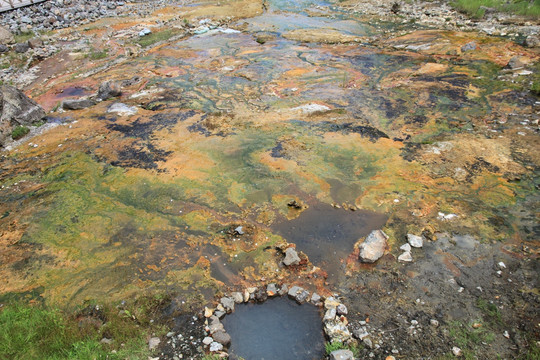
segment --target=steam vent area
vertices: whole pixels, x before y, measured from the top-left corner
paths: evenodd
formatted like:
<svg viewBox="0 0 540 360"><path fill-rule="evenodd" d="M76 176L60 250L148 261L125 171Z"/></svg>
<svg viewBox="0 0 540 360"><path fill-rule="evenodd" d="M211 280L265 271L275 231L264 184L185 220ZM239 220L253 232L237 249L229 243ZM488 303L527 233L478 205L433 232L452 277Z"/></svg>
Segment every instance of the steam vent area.
<svg viewBox="0 0 540 360"><path fill-rule="evenodd" d="M540 1L521 0L123 0L0 0L0 360L491 360L540 360Z"/></svg>

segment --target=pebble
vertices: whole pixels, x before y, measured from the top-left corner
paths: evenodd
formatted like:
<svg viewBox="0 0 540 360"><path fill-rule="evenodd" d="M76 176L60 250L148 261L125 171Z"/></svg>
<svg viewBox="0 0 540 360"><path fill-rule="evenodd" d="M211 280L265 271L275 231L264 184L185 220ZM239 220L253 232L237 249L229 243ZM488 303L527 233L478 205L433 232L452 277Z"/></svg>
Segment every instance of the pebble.
<svg viewBox="0 0 540 360"><path fill-rule="evenodd" d="M423 238L420 236L419 236L412 234L407 234L407 239L409 244L413 247L417 248L421 248L423 245Z"/></svg>
<svg viewBox="0 0 540 360"><path fill-rule="evenodd" d="M223 345L217 342L212 342L210 345L210 349L208 349L212 352L215 352L222 351L224 347L223 346Z"/></svg>
<svg viewBox="0 0 540 360"><path fill-rule="evenodd" d="M459 347L454 346L452 349L452 352L454 356L458 357L462 356L463 352L462 351Z"/></svg>
<svg viewBox="0 0 540 360"><path fill-rule="evenodd" d="M506 267L505 263L501 261L501 262L498 263L499 268L502 269L506 269Z"/></svg>
<svg viewBox="0 0 540 360"><path fill-rule="evenodd" d="M295 249L293 248L287 248L285 252L285 257L283 261L283 264L287 266L295 265L299 264L301 260L298 255Z"/></svg>
<svg viewBox="0 0 540 360"><path fill-rule="evenodd" d="M156 337L153 337L149 340L148 345L149 350L153 350L157 348L160 343L160 338Z"/></svg>
<svg viewBox="0 0 540 360"><path fill-rule="evenodd" d="M398 257L398 261L407 262L412 262L413 260L412 256L410 252L405 252Z"/></svg>
<svg viewBox="0 0 540 360"><path fill-rule="evenodd" d="M208 337L208 336L204 338L202 342L203 342L203 344L207 346L211 344L213 342L213 338L212 337Z"/></svg>
<svg viewBox="0 0 540 360"><path fill-rule="evenodd" d="M435 319L431 319L430 322L431 325L435 327L438 327L439 325L439 321Z"/></svg>
<svg viewBox="0 0 540 360"><path fill-rule="evenodd" d="M399 248L402 250L406 252L410 252L412 249L410 244L408 243L404 244Z"/></svg>

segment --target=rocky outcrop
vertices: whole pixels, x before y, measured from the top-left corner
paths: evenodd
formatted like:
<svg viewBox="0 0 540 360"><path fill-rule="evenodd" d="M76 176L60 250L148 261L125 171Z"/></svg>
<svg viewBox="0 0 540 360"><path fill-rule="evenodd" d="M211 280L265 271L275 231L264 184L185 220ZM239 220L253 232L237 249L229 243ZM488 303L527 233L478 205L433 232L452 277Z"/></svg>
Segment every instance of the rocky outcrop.
<svg viewBox="0 0 540 360"><path fill-rule="evenodd" d="M28 126L42 120L46 115L45 111L35 102L24 94L23 92L12 86L5 85L0 87L0 147L3 147L5 142L9 137L13 129L18 126Z"/></svg>

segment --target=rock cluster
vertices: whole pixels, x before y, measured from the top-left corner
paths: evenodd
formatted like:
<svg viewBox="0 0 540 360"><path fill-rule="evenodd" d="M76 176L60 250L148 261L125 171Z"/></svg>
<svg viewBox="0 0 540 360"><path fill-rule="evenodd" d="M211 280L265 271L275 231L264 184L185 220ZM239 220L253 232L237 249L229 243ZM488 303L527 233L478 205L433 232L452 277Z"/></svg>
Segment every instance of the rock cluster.
<svg viewBox="0 0 540 360"><path fill-rule="evenodd" d="M170 4L172 2L163 0L142 2L126 1L95 0L90 2L83 0L51 0L5 12L0 14L0 23L15 33L26 32L30 31L37 32L47 31L57 29L78 25L85 24L103 17L114 17L128 15L144 15L149 13L156 9Z"/></svg>
<svg viewBox="0 0 540 360"><path fill-rule="evenodd" d="M270 297L287 295L291 299L295 300L298 304L309 303L319 307L324 307L325 313L323 321L325 334L331 342L339 342L347 344L354 340L352 335L348 328L348 321L346 317L348 312L347 307L334 297L328 297L325 299L320 295L315 292L311 292L299 286L295 285L290 287L286 284L278 285L274 283L270 283L265 286L255 287L249 287L242 291L233 292L229 295L221 298L215 308L205 307L204 311L206 335L202 341L203 345L212 353L216 353L220 356L228 356L226 350L232 340L225 330L221 320L226 314L233 312L236 304L251 302L261 302ZM335 356L348 355L346 354L336 353ZM336 357L336 359L347 359L347 357Z"/></svg>

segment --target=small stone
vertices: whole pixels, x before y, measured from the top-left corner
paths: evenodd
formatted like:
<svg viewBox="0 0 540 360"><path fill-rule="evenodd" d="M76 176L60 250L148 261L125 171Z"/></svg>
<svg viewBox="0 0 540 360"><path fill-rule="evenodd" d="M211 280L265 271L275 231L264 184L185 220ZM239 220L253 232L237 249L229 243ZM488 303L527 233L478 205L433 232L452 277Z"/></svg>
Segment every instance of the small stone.
<svg viewBox="0 0 540 360"><path fill-rule="evenodd" d="M317 306L321 304L321 296L314 292L311 297L310 302L311 303Z"/></svg>
<svg viewBox="0 0 540 360"><path fill-rule="evenodd" d="M295 265L299 264L301 260L298 255L295 249L293 248L288 248L285 252L285 257L283 261L283 264L287 266Z"/></svg>
<svg viewBox="0 0 540 360"><path fill-rule="evenodd" d="M151 34L153 32L150 29L146 28L145 28L141 30L138 35L141 37Z"/></svg>
<svg viewBox="0 0 540 360"><path fill-rule="evenodd" d="M362 341L367 347L371 349L373 348L373 344L371 339L367 337L362 340Z"/></svg>
<svg viewBox="0 0 540 360"><path fill-rule="evenodd" d="M14 48L15 52L19 53L23 53L27 52L30 48L29 44L26 42L24 43L17 43Z"/></svg>
<svg viewBox="0 0 540 360"><path fill-rule="evenodd" d="M524 67L525 65L519 56L513 56L508 63L505 68L513 70L516 70Z"/></svg>
<svg viewBox="0 0 540 360"><path fill-rule="evenodd" d="M231 312L234 311L235 303L235 302L232 298L226 297L222 297L220 300L221 303L227 312Z"/></svg>
<svg viewBox="0 0 540 360"><path fill-rule="evenodd" d="M344 304L340 304L336 307L336 311L338 315L346 315L348 314L348 310L346 306Z"/></svg>
<svg viewBox="0 0 540 360"><path fill-rule="evenodd" d="M43 47L43 42L41 39L37 38L33 38L29 40L28 39L28 44L30 48L35 49L42 47Z"/></svg>
<svg viewBox="0 0 540 360"><path fill-rule="evenodd" d="M362 340L366 337L370 335L369 334L364 326L360 328L353 331L353 336L360 340Z"/></svg>
<svg viewBox="0 0 540 360"><path fill-rule="evenodd" d="M115 113L121 116L128 116L133 115L137 113L137 108L134 106L129 106L125 104L121 103L113 103L107 110L108 113Z"/></svg>
<svg viewBox="0 0 540 360"><path fill-rule="evenodd" d="M214 340L215 341L225 346L229 345L231 341L231 338L229 334L224 331L218 331L214 333L213 333L212 337Z"/></svg>
<svg viewBox="0 0 540 360"><path fill-rule="evenodd" d="M473 41L474 42L470 42L462 46L461 49L462 52L473 51L477 49L477 44Z"/></svg>
<svg viewBox="0 0 540 360"><path fill-rule="evenodd" d="M65 110L79 110L87 108L95 105L97 103L96 102L90 99L67 99L63 101L62 102L62 108Z"/></svg>
<svg viewBox="0 0 540 360"><path fill-rule="evenodd" d="M385 360L396 360L396 358L394 356L390 355L386 357Z"/></svg>
<svg viewBox="0 0 540 360"><path fill-rule="evenodd" d="M413 260L412 256L410 252L405 252L398 257L398 261L407 262L412 262Z"/></svg>
<svg viewBox="0 0 540 360"><path fill-rule="evenodd" d="M149 349L149 350L153 350L157 348L160 343L160 338L156 337L152 337L149 341L148 345Z"/></svg>
<svg viewBox="0 0 540 360"><path fill-rule="evenodd" d="M334 308L330 308L332 309L328 309L325 313L323 320L325 322L334 320L336 317L336 309Z"/></svg>
<svg viewBox="0 0 540 360"><path fill-rule="evenodd" d="M214 311L213 309L206 307L205 306L204 314L205 318L209 318L213 315Z"/></svg>
<svg viewBox="0 0 540 360"><path fill-rule="evenodd" d="M435 319L431 319L430 322L431 325L435 327L438 327L439 325L439 321Z"/></svg>
<svg viewBox="0 0 540 360"><path fill-rule="evenodd" d="M250 297L250 294L248 290L246 290L248 289L244 290L243 297L244 302L248 302Z"/></svg>
<svg viewBox="0 0 540 360"><path fill-rule="evenodd" d="M107 100L107 99L120 96L122 94L120 85L118 83L110 81L107 81L100 84L97 95L98 99L103 100Z"/></svg>
<svg viewBox="0 0 540 360"><path fill-rule="evenodd" d="M408 243L404 244L399 248L402 250L406 252L410 252L412 249L410 244Z"/></svg>
<svg viewBox="0 0 540 360"><path fill-rule="evenodd" d="M325 309L336 308L337 308L337 306L341 304L340 302L333 297L329 297L325 300L324 305Z"/></svg>
<svg viewBox="0 0 540 360"><path fill-rule="evenodd" d="M271 297L277 295L278 291L276 284L270 283L272 284L268 284L266 290L267 295Z"/></svg>
<svg viewBox="0 0 540 360"><path fill-rule="evenodd" d="M214 312L215 316L216 316L220 319L221 319L226 315L226 311L223 311L217 310Z"/></svg>
<svg viewBox="0 0 540 360"><path fill-rule="evenodd" d="M281 287L281 288L278 293L279 293L280 296L282 296L288 293L289 289L287 284L283 284Z"/></svg>
<svg viewBox="0 0 540 360"><path fill-rule="evenodd" d="M239 226L234 229L235 233L239 235L243 235L245 232L243 230L243 226Z"/></svg>
<svg viewBox="0 0 540 360"><path fill-rule="evenodd" d="M340 349L342 350L336 350L332 352L331 353L329 359L332 360L354 360L354 355L352 351L344 349Z"/></svg>
<svg viewBox="0 0 540 360"><path fill-rule="evenodd" d="M212 337L208 337L208 336L206 337L202 340L203 344L207 346L211 344L213 342L213 338Z"/></svg>
<svg viewBox="0 0 540 360"><path fill-rule="evenodd" d="M1 44L0 45L0 53L5 53L9 51L9 47L7 45Z"/></svg>
<svg viewBox="0 0 540 360"><path fill-rule="evenodd" d="M412 234L407 234L407 239L409 244L413 247L417 248L421 248L423 245L423 238L420 236L419 236Z"/></svg>
<svg viewBox="0 0 540 360"><path fill-rule="evenodd" d="M528 35L525 41L525 45L530 48L537 47L539 47L540 45L540 37L537 35Z"/></svg>
<svg viewBox="0 0 540 360"><path fill-rule="evenodd" d="M482 325L481 323L476 323L476 322L472 324L472 327L475 329L477 329L483 326Z"/></svg>
<svg viewBox="0 0 540 360"><path fill-rule="evenodd" d="M231 298L235 301L234 302L238 304L243 302L244 300L242 293L238 292L234 292L231 294Z"/></svg>
<svg viewBox="0 0 540 360"><path fill-rule="evenodd" d="M462 356L463 352L462 351L459 347L454 346L452 349L452 352L454 356L458 357Z"/></svg>
<svg viewBox="0 0 540 360"><path fill-rule="evenodd" d="M173 332L169 332L165 335L169 338L170 338L174 336L176 334Z"/></svg>
<svg viewBox="0 0 540 360"><path fill-rule="evenodd" d="M362 262L368 263L372 263L376 261L383 256L387 245L387 241L388 237L382 230L374 230L367 236L363 243L359 245L360 252L359 257Z"/></svg>
<svg viewBox="0 0 540 360"><path fill-rule="evenodd" d="M508 331L504 331L503 336L508 339L510 339L510 335L509 335Z"/></svg>
<svg viewBox="0 0 540 360"><path fill-rule="evenodd" d="M105 344L112 344L113 342L113 340L108 338L105 338L105 337L101 339L100 342L100 343Z"/></svg>
<svg viewBox="0 0 540 360"><path fill-rule="evenodd" d="M0 26L0 44L5 45L7 44L11 44L15 42L15 40L14 36L9 30L2 26Z"/></svg>
<svg viewBox="0 0 540 360"><path fill-rule="evenodd" d="M264 302L267 300L268 296L265 287L261 287L254 293L254 297L257 302Z"/></svg>
<svg viewBox="0 0 540 360"><path fill-rule="evenodd" d="M413 319L412 321L411 319L411 325L415 326L418 325L418 321Z"/></svg>
<svg viewBox="0 0 540 360"><path fill-rule="evenodd" d="M501 262L498 263L499 268L502 269L506 269L506 267L505 263L501 261Z"/></svg>
<svg viewBox="0 0 540 360"><path fill-rule="evenodd" d="M210 349L208 349L212 352L216 352L224 350L223 349L223 345L217 342L212 342L210 345Z"/></svg>

